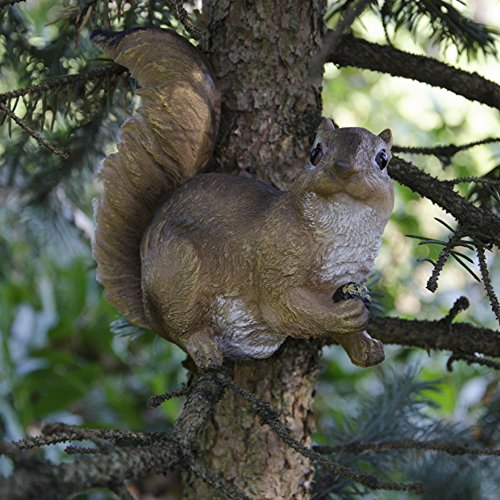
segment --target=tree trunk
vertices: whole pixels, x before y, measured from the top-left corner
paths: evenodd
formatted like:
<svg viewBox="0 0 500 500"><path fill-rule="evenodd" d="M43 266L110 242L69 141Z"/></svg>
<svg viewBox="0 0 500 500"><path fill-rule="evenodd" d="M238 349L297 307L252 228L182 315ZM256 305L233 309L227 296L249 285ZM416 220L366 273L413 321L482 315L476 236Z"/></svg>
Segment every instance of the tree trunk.
<svg viewBox="0 0 500 500"><path fill-rule="evenodd" d="M222 123L215 155L216 169L252 176L286 189L299 170L304 167L321 117L321 82L312 80L309 75L309 63L320 46L324 32L323 17L325 0L302 1L298 0L258 0L254 2L239 0L210 0L203 3L207 29L202 40L202 47L212 63L222 94ZM314 469L309 461L282 443L267 425L261 427L258 420L243 401L227 391L225 397L218 405L210 423L199 438L196 457L211 470L255 499L308 498ZM309 446L312 427L311 407L319 359L318 348L305 342L288 340L278 353L266 360L235 363L229 369L236 382L270 403L300 442ZM214 492L202 481L188 476L184 490L186 498L212 498Z"/></svg>
<svg viewBox="0 0 500 500"><path fill-rule="evenodd" d="M321 81L313 81L309 74L309 64L321 45L325 30L322 17L325 7L325 0L258 0L251 2L243 0L208 0L203 4L206 27L202 40L202 47L212 63L222 94L222 118L215 158L217 169L237 172L243 175L256 177L286 189L307 160L321 115Z"/></svg>

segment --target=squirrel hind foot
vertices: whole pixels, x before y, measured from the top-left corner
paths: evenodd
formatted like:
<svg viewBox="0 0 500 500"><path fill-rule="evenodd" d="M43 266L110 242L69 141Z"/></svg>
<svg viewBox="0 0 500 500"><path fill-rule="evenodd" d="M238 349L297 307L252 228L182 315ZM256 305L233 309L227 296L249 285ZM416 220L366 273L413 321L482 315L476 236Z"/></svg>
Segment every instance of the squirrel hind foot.
<svg viewBox="0 0 500 500"><path fill-rule="evenodd" d="M189 339L184 340L183 345L184 349L200 369L205 370L220 368L223 363L223 351L216 339L212 330L208 328L191 334L190 333Z"/></svg>

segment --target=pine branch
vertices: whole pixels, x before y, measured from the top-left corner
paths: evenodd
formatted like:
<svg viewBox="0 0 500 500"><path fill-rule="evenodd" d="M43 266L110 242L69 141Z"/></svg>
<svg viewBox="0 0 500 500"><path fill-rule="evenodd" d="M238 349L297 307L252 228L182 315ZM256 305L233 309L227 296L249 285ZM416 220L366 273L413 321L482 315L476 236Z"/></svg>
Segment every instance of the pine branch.
<svg viewBox="0 0 500 500"><path fill-rule="evenodd" d="M184 388L179 390L168 393L163 394L150 397L147 403L147 407L154 408L160 406L164 402L168 400L176 398L185 396L189 394L189 390L186 388Z"/></svg>
<svg viewBox="0 0 500 500"><path fill-rule="evenodd" d="M432 28L431 40L435 43L446 45L454 45L460 53L466 52L468 57L475 55L479 52L490 55L496 55L497 51L495 37L498 33L495 29L478 22L464 15L446 0L421 0L410 2L402 0L384 0L380 6L380 2L372 1L372 8L380 14L386 38L389 44L391 43L388 33L388 24L394 25L394 31L398 31L401 27L406 27L416 38L420 31L421 20L427 19ZM328 19L339 12L344 12L351 7L355 0L334 0L326 17Z"/></svg>
<svg viewBox="0 0 500 500"><path fill-rule="evenodd" d="M408 187L420 195L429 199L434 203L438 205L457 219L463 230L464 234L472 234L480 241L493 243L500 248L500 218L486 209L475 206L457 193L445 182L439 180L424 172L410 163L394 156L389 165L389 173L393 179Z"/></svg>
<svg viewBox="0 0 500 500"><path fill-rule="evenodd" d="M449 372L453 371L453 364L455 361L462 360L471 365L476 364L497 370L500 370L500 362L495 361L487 358L481 357L475 354L453 353L449 358L446 365Z"/></svg>
<svg viewBox="0 0 500 500"><path fill-rule="evenodd" d="M415 36L419 33L421 21L426 17L432 28L431 40L436 43L455 46L459 54L466 52L468 57L481 51L485 54L496 56L497 51L494 35L498 33L493 29L463 15L449 2L442 0L421 0L410 2L402 0L384 1L386 19L393 23L396 31L403 26L407 27Z"/></svg>
<svg viewBox="0 0 500 500"><path fill-rule="evenodd" d="M200 30L192 23L186 10L183 5L185 3L181 0L167 0L166 2L170 9L174 14L177 19L181 22L185 29L195 40L199 40L201 36Z"/></svg>
<svg viewBox="0 0 500 500"><path fill-rule="evenodd" d="M465 97L470 100L477 101L500 110L500 86L482 77L476 73L470 73L453 67L428 57L412 54L390 47L368 42L350 35L344 35L334 53L330 54L329 61L341 67L351 66L415 80L449 90L454 93Z"/></svg>
<svg viewBox="0 0 500 500"><path fill-rule="evenodd" d="M250 500L250 498L234 487L219 478L212 472L205 468L200 462L196 462L192 456L188 458L190 468L195 475L214 488L218 492L223 494L227 498L240 500Z"/></svg>
<svg viewBox="0 0 500 500"><path fill-rule="evenodd" d="M126 440L131 436L140 442L140 446L107 447L96 454L83 455L72 463L53 464L41 459L31 452L22 452L21 448L33 447L42 444L43 437L21 441L18 446L6 444L0 445L0 453L8 455L15 461L14 472L5 480L0 483L0 498L30 498L39 491L50 491L55 499L66 498L72 494L93 487L106 487L112 489L128 480L135 479L154 473L164 473L185 465L186 455L193 445L199 431L205 424L215 405L222 396L224 390L211 373L201 376L195 381L181 413L170 432L148 436L142 443L139 434L113 430L109 431L81 429L70 426L47 426L46 432L55 432L51 442L89 439L94 442L103 436Z"/></svg>
<svg viewBox="0 0 500 500"><path fill-rule="evenodd" d="M427 350L445 350L472 355L478 353L493 357L500 357L500 332L476 327L466 323L452 323L446 318L437 321L419 320L408 320L399 318L379 317L371 317L367 330L371 336L386 344L396 344L404 346L421 348Z"/></svg>
<svg viewBox="0 0 500 500"><path fill-rule="evenodd" d="M485 252L484 247L477 247L477 253L479 261L479 265L483 281L484 286L490 302L492 310L496 317L498 322L500 323L500 305L492 284L491 281L486 261Z"/></svg>
<svg viewBox="0 0 500 500"><path fill-rule="evenodd" d="M259 399L253 394L237 384L231 379L219 372L217 376L221 383L228 388L248 401L252 406L253 410L259 417L262 423L269 425L276 434L284 443L311 460L319 463L330 470L333 473L350 479L371 489L382 489L398 491L409 491L418 493L423 491L422 485L415 483L399 483L380 479L373 475L361 472L351 468L331 459L326 459L320 454L311 449L304 446L294 439L290 432L281 422L277 413L272 410L269 404Z"/></svg>
<svg viewBox="0 0 500 500"><path fill-rule="evenodd" d="M76 74L70 75L65 75L45 80L39 84L6 92L0 94L0 102L4 102L24 96L34 96L51 91L58 91L66 88L75 86L77 84L85 83L110 76L116 76L128 71L124 67L114 64L105 67Z"/></svg>
<svg viewBox="0 0 500 500"><path fill-rule="evenodd" d="M461 145L450 144L432 147L419 147L397 146L393 146L392 152L405 153L421 155L432 155L438 158L444 167L448 166L451 162L452 158L459 152L481 145L489 144L497 142L500 142L500 137L489 137L484 139ZM463 183L468 181L459 181Z"/></svg>
<svg viewBox="0 0 500 500"><path fill-rule="evenodd" d="M450 255L452 250L458 243L463 235L460 231L457 231L449 238L448 243L441 251L435 265L431 276L427 282L426 287L429 291L434 292L437 290L438 285L438 281L440 274Z"/></svg>
<svg viewBox="0 0 500 500"><path fill-rule="evenodd" d="M356 441L336 446L315 446L313 449L319 453L324 454L350 453L357 454L369 451L382 451L396 449L412 449L430 451L440 451L452 455L491 456L500 456L500 449L482 448L472 448L467 445L458 445L454 443L441 440L396 439L379 442L364 442Z"/></svg>
<svg viewBox="0 0 500 500"><path fill-rule="evenodd" d="M489 185L494 186L500 186L500 179L491 179L483 177L469 176L470 177L465 177L446 180L442 180L443 183L451 186L464 183L472 183Z"/></svg>
<svg viewBox="0 0 500 500"><path fill-rule="evenodd" d="M44 426L42 430L42 435L27 438L13 443L18 449L31 449L54 444L66 442L91 441L99 445L104 445L107 441L116 442L129 442L138 445L150 446L163 437L163 433L144 433L113 429L93 429L85 428L59 423L52 423Z"/></svg>
<svg viewBox="0 0 500 500"><path fill-rule="evenodd" d="M343 12L342 16L333 29L329 31L324 40L321 48L317 55L313 58L310 68L310 72L313 78L321 78L324 64L327 61L329 53L334 52L341 40L342 35L345 35L349 30L354 21L361 15L371 0L356 0L348 4Z"/></svg>
<svg viewBox="0 0 500 500"><path fill-rule="evenodd" d="M483 208L487 209L500 216L500 165L498 165L480 178L482 182L477 183L472 186L467 196L470 201L477 204Z"/></svg>
<svg viewBox="0 0 500 500"><path fill-rule="evenodd" d="M20 118L12 111L2 102L0 102L0 111L2 111L20 127L24 130L40 144L40 145L48 150L55 155L60 157L65 160L69 159L70 155L67 153L62 151L50 143L45 139L29 125L22 119Z"/></svg>

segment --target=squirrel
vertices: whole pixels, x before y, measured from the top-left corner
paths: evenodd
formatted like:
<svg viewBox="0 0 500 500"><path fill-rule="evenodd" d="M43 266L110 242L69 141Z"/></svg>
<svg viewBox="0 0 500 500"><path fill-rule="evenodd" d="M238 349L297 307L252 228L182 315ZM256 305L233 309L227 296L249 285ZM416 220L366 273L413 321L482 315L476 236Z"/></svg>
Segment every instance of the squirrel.
<svg viewBox="0 0 500 500"><path fill-rule="evenodd" d="M321 121L308 163L287 192L254 179L222 173L204 173L216 141L220 114L220 96L209 65L199 50L173 31L148 28L121 32L96 30L90 38L107 56L127 68L138 82L142 105L121 127L118 151L104 159L101 174L105 188L95 205L96 231L93 249L100 283L104 286L107 298L132 323L145 327L181 347L201 369L218 368L225 358L267 358L277 351L288 336L301 339L331 337L343 347L354 364L365 367L384 361L383 345L365 331L368 321L367 292L363 285L372 269L384 229L393 207L393 185L386 168L391 156L392 134L388 128L376 136L364 128L337 128L329 118Z"/></svg>

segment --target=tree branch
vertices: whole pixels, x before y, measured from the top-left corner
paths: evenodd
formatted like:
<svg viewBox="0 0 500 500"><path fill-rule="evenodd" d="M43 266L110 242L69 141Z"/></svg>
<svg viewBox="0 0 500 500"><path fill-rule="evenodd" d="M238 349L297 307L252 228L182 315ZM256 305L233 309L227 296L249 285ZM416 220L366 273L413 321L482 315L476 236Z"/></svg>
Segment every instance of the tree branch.
<svg viewBox="0 0 500 500"><path fill-rule="evenodd" d="M21 452L19 448L13 445L4 446L0 451L11 457L15 465L14 473L0 484L0 498L19 499L36 498L37 492L44 491L53 499L66 498L72 494L94 487L107 487L112 489L128 480L135 479L154 473L164 473L189 462L189 453L199 431L205 424L215 405L223 395L223 389L212 374L204 374L194 383L182 411L170 433L157 434L158 441L145 446L116 447L99 450L98 454L83 457L74 462L54 465L29 452ZM78 438L84 437L94 440L95 436L84 429L77 430L72 428L73 434ZM72 437L70 432L65 437Z"/></svg>
<svg viewBox="0 0 500 500"><path fill-rule="evenodd" d="M466 323L450 323L447 318L438 321L416 320L410 320L388 317L371 317L367 330L370 335L386 344L395 344L412 347L417 347L428 350L432 349L447 350L459 353L473 354L477 352L491 357L500 357L500 332L476 327Z"/></svg>
<svg viewBox="0 0 500 500"><path fill-rule="evenodd" d="M20 118L13 112L2 102L0 102L0 111L4 112L8 117L14 121L17 125L28 133L32 137L43 147L47 149L52 153L60 157L65 160L69 159L70 155L67 153L62 151L50 143L37 132L28 124L24 120Z"/></svg>
<svg viewBox="0 0 500 500"><path fill-rule="evenodd" d="M344 35L329 60L340 67L351 66L386 73L392 75L411 79L449 90L456 94L500 110L500 86L493 82L482 77L476 73L470 73L453 67L428 57L406 53L392 47L368 42L350 35Z"/></svg>
<svg viewBox="0 0 500 500"><path fill-rule="evenodd" d="M127 71L127 69L116 64L112 64L104 67L75 74L69 75L64 75L49 79L47 79L36 85L32 85L27 87L5 92L0 95L0 102L6 102L12 99L24 96L31 96L37 94L56 91L60 90L66 87L70 87L88 82L92 80L97 80L111 76L117 76Z"/></svg>
<svg viewBox="0 0 500 500"><path fill-rule="evenodd" d="M478 247L477 252L479 261L479 265L483 281L484 286L486 291L493 311L496 317L498 322L500 323L500 304L498 298L495 293L491 280L488 269L486 260L485 251L483 247Z"/></svg>
<svg viewBox="0 0 500 500"><path fill-rule="evenodd" d="M464 230L472 234L483 241L491 242L500 248L500 218L489 211L475 206L457 193L453 189L448 183L431 176L410 163L394 156L389 165L389 173L392 178L441 207L456 218Z"/></svg>
<svg viewBox="0 0 500 500"><path fill-rule="evenodd" d="M500 456L500 449L482 448L473 448L467 445L461 445L441 440L427 440L405 439L392 440L377 442L364 442L356 441L336 446L315 446L314 450L321 454L344 453L348 453L359 454L366 451L380 451L396 449L414 449L430 451L440 451L452 455L496 456Z"/></svg>
<svg viewBox="0 0 500 500"><path fill-rule="evenodd" d="M341 41L342 37L350 28L353 23L363 12L371 0L359 0L359 1L352 3L346 8L341 17L333 29L328 32L324 40L321 48L317 55L312 60L310 71L314 79L322 76L324 64L327 60L330 53L335 51L337 46Z"/></svg>
<svg viewBox="0 0 500 500"><path fill-rule="evenodd" d="M433 155L439 158L440 157L445 156L451 158L459 152L478 146L500 142L500 137L488 137L483 139L459 145L453 144L441 145L430 147L395 146L392 147L392 152L407 153L421 155Z"/></svg>

